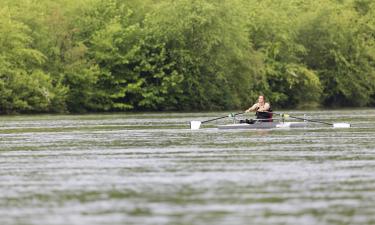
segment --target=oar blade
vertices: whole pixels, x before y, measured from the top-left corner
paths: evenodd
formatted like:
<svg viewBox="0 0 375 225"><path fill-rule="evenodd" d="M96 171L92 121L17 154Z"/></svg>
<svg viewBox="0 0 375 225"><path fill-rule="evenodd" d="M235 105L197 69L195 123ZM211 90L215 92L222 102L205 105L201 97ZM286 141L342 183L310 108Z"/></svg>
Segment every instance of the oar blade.
<svg viewBox="0 0 375 225"><path fill-rule="evenodd" d="M347 123L334 123L333 126L335 128L350 128L351 126L351 124Z"/></svg>
<svg viewBox="0 0 375 225"><path fill-rule="evenodd" d="M201 122L202 121L190 121L190 129L193 130L198 130L200 128Z"/></svg>

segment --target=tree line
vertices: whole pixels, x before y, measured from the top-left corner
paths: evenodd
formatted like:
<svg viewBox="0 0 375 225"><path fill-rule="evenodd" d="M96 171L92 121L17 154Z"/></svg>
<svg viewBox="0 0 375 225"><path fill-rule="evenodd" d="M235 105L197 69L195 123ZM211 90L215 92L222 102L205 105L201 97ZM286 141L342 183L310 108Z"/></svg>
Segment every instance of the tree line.
<svg viewBox="0 0 375 225"><path fill-rule="evenodd" d="M256 100L259 93L265 94L274 107L290 108L313 107L362 107L375 105L375 3L371 0L137 0L121 0L0 0L0 113L81 112L145 110L218 110L244 108Z"/></svg>

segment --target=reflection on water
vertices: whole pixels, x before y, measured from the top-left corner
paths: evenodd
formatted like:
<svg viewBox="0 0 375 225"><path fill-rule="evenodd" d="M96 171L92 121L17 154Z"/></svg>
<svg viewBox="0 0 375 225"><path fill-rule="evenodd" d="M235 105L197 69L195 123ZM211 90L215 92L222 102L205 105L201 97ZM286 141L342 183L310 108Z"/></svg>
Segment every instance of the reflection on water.
<svg viewBox="0 0 375 225"><path fill-rule="evenodd" d="M354 128L337 130L323 124L301 129L244 130L217 130L214 125L227 120L217 121L203 126L199 131L189 131L189 120L204 120L219 116L223 113L208 113L122 114L73 116L30 116L0 117L0 224L7 224L305 224L375 224L375 110L361 110L354 114L349 110L337 111L288 112L298 116L306 114L312 118L332 122L351 122Z"/></svg>

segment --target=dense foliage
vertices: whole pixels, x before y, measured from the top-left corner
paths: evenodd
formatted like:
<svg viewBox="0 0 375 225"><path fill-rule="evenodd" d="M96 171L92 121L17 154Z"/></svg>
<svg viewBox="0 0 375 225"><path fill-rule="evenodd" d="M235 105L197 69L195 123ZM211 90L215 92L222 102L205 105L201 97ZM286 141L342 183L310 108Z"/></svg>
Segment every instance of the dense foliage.
<svg viewBox="0 0 375 225"><path fill-rule="evenodd" d="M259 93L264 93L275 107L360 106L375 106L375 2L371 0L244 0L79 0L0 0L0 113L27 112L69 112L147 110L213 110L243 108L254 102Z"/></svg>

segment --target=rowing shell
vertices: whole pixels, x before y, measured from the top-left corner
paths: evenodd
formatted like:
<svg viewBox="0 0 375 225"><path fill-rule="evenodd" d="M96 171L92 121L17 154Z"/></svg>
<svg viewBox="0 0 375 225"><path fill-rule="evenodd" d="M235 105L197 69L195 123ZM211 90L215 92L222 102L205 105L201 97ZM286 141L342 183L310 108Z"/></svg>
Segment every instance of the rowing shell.
<svg viewBox="0 0 375 225"><path fill-rule="evenodd" d="M281 128L300 128L307 127L308 123L306 122L258 122L260 123L249 124L245 123L233 124L222 125L218 125L218 129L262 129Z"/></svg>

